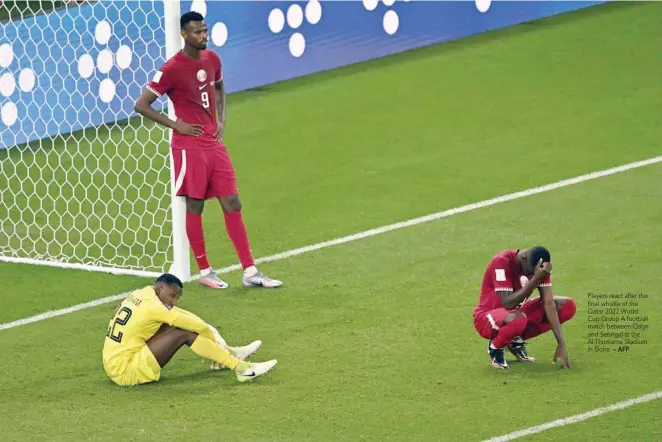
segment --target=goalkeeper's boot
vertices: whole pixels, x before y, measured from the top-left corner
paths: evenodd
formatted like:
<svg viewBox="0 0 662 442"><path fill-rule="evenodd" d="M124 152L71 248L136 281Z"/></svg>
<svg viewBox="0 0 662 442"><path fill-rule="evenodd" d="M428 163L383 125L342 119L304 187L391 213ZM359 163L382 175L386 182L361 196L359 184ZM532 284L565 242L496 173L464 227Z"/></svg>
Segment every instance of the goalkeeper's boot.
<svg viewBox="0 0 662 442"><path fill-rule="evenodd" d="M201 275L200 280L199 278L200 283L208 287L216 289L224 289L228 287L227 283L219 278L217 274L213 271L212 271L204 275Z"/></svg>
<svg viewBox="0 0 662 442"><path fill-rule="evenodd" d="M241 360L245 360L250 356L257 352L263 342L260 340L256 340L247 345L240 347L232 347L228 346L227 349L232 355ZM216 370L221 370L226 368L226 367L214 361L212 361L209 369Z"/></svg>
<svg viewBox="0 0 662 442"><path fill-rule="evenodd" d="M267 373L272 370L275 365L277 364L277 360L270 360L270 361L259 363L249 363L244 361L240 362L240 364L235 370L236 375L239 382L245 382L250 381L258 377Z"/></svg>
<svg viewBox="0 0 662 442"><path fill-rule="evenodd" d="M537 360L533 357L529 356L526 347L525 343L520 337L516 337L508 346L508 350L521 362L534 362Z"/></svg>
<svg viewBox="0 0 662 442"><path fill-rule="evenodd" d="M227 349L234 357L243 361L247 359L251 355L255 353L260 347L262 345L262 341L258 340L254 341L249 344L242 347L232 347L228 346ZM225 365L220 364L215 361L211 361L209 368L213 370L223 370L226 368Z"/></svg>
<svg viewBox="0 0 662 442"><path fill-rule="evenodd" d="M244 287L256 287L273 288L277 288L281 286L283 282L268 277L261 272L257 270L255 266L249 268L244 271L243 278L242 282Z"/></svg>
<svg viewBox="0 0 662 442"><path fill-rule="evenodd" d="M228 347L228 350L237 358L241 360L246 360L250 356L257 352L263 342L260 340L256 340L247 345L240 347Z"/></svg>

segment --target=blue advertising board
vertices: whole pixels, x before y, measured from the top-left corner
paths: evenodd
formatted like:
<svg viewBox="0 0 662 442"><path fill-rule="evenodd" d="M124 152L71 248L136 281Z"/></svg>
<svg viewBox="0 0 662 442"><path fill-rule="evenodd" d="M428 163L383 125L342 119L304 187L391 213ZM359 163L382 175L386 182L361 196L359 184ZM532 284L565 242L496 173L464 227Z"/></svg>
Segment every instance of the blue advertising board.
<svg viewBox="0 0 662 442"><path fill-rule="evenodd" d="M192 9L204 13L210 32L209 49L219 52L223 63L226 88L230 93L450 40L599 4L605 1L428 1L384 0L330 1L195 1L181 2L182 13ZM165 39L162 1L107 1L66 8L0 24L0 149L52 136L129 118L134 114L133 105L146 83L165 60ZM166 101L162 97L156 107L164 108Z"/></svg>

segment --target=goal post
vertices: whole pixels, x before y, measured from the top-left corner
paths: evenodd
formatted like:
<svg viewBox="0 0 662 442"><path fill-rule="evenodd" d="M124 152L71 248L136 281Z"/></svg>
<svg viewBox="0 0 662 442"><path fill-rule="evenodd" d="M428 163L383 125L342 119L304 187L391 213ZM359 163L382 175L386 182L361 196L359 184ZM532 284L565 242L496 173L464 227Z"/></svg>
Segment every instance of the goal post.
<svg viewBox="0 0 662 442"><path fill-rule="evenodd" d="M191 277L190 266L189 244L185 229L186 217L186 204L184 198L176 196L176 178L174 174L174 158L170 154L171 186L171 205L173 232L172 236L173 254L173 261L169 271L184 281L188 281ZM168 59L176 54L181 48L180 22L181 12L180 0L164 0L164 19L166 58ZM168 117L173 120L176 118L173 104L168 98ZM172 128L169 132L170 140L172 137Z"/></svg>
<svg viewBox="0 0 662 442"><path fill-rule="evenodd" d="M171 131L143 118L134 111L135 100L163 62L181 48L179 30L180 0L43 1L4 2L0 10L0 261L32 264L151 277L169 271L187 282L190 278L190 254L185 231L185 202L175 195L169 142ZM161 97L153 106L174 117L172 103Z"/></svg>
<svg viewBox="0 0 662 442"><path fill-rule="evenodd" d="M317 0L257 1L164 0L39 0L0 3L0 261L19 262L153 277L168 270L187 282L191 271L190 253L185 231L185 202L174 195L174 179L169 143L172 132L145 119L134 111L134 102L159 67L180 48L179 14L189 10L200 12L208 23L211 50L222 52L227 93L233 93L439 43L600 4L606 1L496 2L489 0L466 2L419 2L404 0L323 1ZM166 96L155 101L154 107L175 117Z"/></svg>

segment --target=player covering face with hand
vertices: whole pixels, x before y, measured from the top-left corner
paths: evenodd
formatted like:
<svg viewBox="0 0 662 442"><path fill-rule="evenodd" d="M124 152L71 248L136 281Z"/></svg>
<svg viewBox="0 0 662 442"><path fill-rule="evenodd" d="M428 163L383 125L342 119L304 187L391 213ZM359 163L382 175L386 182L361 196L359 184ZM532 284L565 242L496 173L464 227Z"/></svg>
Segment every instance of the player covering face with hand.
<svg viewBox="0 0 662 442"><path fill-rule="evenodd" d="M572 299L553 295L551 277L552 266L550 252L543 247L537 246L523 250L505 250L495 255L488 265L484 274L479 301L473 313L474 326L480 335L489 341L487 349L492 367L504 369L509 367L503 352L506 347L521 362L535 362L535 358L528 356L525 342L552 329L558 345L552 361L561 360L565 368L569 368L570 364L561 325L572 318L576 312L576 303ZM529 299L536 288L541 296L535 299Z"/></svg>
<svg viewBox="0 0 662 442"><path fill-rule="evenodd" d="M244 361L262 345L259 340L242 347L230 347L216 329L192 313L176 306L182 294L182 283L175 275L165 274L158 278L154 286L149 286L134 292L122 302L109 324L103 348L103 365L108 376L118 385L129 386L154 382L160 379L161 370L181 347L185 345L190 347L192 351L204 359L212 361L212 369L228 368L234 371L239 382L245 382L267 373L276 365L277 361L273 360L261 363L252 363Z"/></svg>
<svg viewBox="0 0 662 442"><path fill-rule="evenodd" d="M228 284L219 278L208 261L202 223L202 216L205 200L218 199L223 210L226 229L244 271L242 281L245 287L258 286L272 288L280 287L282 282L268 277L258 270L255 265L242 215L235 172L229 153L223 142L226 124L226 102L221 61L216 52L207 49L208 31L203 16L196 12L188 12L180 18L181 35L185 43L184 48L163 64L137 100L135 106L136 111L147 118L173 130L171 144L175 173L175 183L176 195L187 198L186 233L200 272L200 283L217 290L227 288ZM164 94L168 95L174 106L177 117L176 122L151 108L152 103Z"/></svg>

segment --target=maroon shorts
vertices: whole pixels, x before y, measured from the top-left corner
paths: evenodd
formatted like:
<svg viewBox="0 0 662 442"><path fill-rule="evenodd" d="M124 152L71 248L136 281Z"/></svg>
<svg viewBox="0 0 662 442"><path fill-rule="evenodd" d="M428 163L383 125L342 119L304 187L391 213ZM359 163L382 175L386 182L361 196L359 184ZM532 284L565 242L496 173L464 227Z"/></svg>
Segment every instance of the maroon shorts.
<svg viewBox="0 0 662 442"><path fill-rule="evenodd" d="M175 187L177 196L185 196L201 200L238 194L236 177L232 162L225 146L219 144L219 148L209 149L172 149L175 173Z"/></svg>
<svg viewBox="0 0 662 442"><path fill-rule="evenodd" d="M474 312L474 327L483 338L488 339L493 339L497 334L499 329L504 326L504 319L512 312L521 312L526 315L528 323L535 323L539 324L546 321L545 314L541 298L537 298L532 300L528 300L519 308L510 310L503 308L499 308L483 312Z"/></svg>

